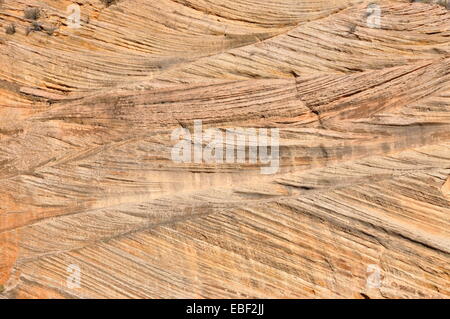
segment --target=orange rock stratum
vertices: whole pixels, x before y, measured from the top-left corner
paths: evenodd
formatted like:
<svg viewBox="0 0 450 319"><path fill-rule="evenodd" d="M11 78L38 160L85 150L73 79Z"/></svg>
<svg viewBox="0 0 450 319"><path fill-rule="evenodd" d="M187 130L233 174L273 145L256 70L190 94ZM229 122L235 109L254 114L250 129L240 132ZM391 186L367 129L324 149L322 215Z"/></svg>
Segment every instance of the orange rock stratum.
<svg viewBox="0 0 450 319"><path fill-rule="evenodd" d="M77 0L0 0L0 298L450 298L450 5L449 1L354 0ZM247 141L242 158L227 149L239 148L239 141ZM271 155L271 168L263 156L264 149ZM250 144L251 132L256 132L256 145ZM263 149L265 132L270 145Z"/></svg>

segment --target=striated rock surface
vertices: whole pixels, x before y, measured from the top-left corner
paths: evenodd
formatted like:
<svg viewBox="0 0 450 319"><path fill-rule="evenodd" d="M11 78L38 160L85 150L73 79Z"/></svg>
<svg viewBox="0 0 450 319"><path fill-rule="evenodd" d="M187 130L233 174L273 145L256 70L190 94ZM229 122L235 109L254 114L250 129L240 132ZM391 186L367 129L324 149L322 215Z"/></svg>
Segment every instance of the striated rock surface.
<svg viewBox="0 0 450 319"><path fill-rule="evenodd" d="M0 0L0 298L450 298L450 12L446 1L270 0L257 2L246 0L79 0L80 28L71 26L72 1L34 0ZM266 162L175 162L173 131L193 131L200 120L204 129L224 133L233 128L279 130L279 168L272 174L260 174Z"/></svg>

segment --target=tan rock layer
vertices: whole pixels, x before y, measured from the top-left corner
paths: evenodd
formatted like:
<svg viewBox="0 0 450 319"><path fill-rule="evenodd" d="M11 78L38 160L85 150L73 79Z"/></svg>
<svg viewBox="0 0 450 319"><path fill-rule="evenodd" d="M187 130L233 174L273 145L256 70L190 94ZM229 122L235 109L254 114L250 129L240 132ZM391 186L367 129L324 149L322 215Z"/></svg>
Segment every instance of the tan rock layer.
<svg viewBox="0 0 450 319"><path fill-rule="evenodd" d="M0 298L335 298L448 298L450 294L450 68L449 41L450 13L444 6L404 1L380 1L381 29L372 29L366 23L367 1L266 1L256 6L249 0L118 1L107 7L100 0L80 0L83 27L74 31L65 25L65 8L71 1L0 1L0 24L4 27L14 24L17 32L0 36L0 201ZM203 128L278 128L280 132L280 169L273 175L260 175L261 163L175 163L171 157L173 129L183 127L192 131L194 120L202 120ZM24 18L26 9L39 7L41 29L25 34L33 19ZM80 289L67 286L69 265L77 265L81 271ZM370 267L381 270L381 284L376 288L367 285ZM54 26L54 33L43 32Z"/></svg>

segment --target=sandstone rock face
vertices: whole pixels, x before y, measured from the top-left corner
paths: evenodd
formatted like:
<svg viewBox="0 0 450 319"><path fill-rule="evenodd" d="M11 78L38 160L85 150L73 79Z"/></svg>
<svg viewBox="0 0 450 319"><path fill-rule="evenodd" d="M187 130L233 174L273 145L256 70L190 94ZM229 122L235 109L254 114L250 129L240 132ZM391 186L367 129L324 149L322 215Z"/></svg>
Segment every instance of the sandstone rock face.
<svg viewBox="0 0 450 319"><path fill-rule="evenodd" d="M447 1L437 1L279 0L254 1L246 0L78 0L0 0L0 298L450 298L450 13ZM273 172L262 173L268 162L251 160L251 146L244 147L244 160L224 161L196 158L195 151L208 149L205 134L214 132L223 137L236 128L277 133L278 161ZM174 160L176 142L190 146L190 160ZM195 140L195 130L200 122L204 140ZM261 150L259 138L255 155Z"/></svg>

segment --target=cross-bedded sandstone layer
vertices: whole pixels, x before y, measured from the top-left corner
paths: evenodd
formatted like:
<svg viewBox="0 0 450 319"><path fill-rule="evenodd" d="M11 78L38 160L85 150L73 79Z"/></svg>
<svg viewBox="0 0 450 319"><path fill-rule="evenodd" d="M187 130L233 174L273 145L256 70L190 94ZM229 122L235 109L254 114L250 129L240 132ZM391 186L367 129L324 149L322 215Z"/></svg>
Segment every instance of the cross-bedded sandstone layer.
<svg viewBox="0 0 450 319"><path fill-rule="evenodd" d="M81 28L71 28L67 21L69 1L0 0L0 291L0 298L332 298L449 298L450 290L450 13L442 2L379 1L380 27L369 26L367 8L373 2L352 0L319 1L271 0L256 2L248 0L120 0L114 1L80 0ZM280 167L276 174L260 175L261 163L180 163L173 161L171 133L179 127L191 130L195 121L201 120L204 128L279 128ZM67 285L69 265L78 265L81 276L79 289ZM372 267L380 270L381 282L375 287L367 284Z"/></svg>

